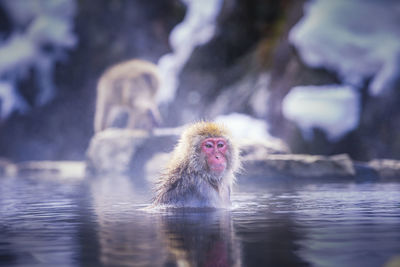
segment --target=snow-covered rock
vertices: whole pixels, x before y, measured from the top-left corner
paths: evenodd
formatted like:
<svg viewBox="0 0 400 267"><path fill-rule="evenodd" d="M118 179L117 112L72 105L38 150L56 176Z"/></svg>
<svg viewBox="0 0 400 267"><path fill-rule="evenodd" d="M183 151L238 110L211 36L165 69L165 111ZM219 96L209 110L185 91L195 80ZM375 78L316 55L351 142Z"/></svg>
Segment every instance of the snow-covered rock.
<svg viewBox="0 0 400 267"><path fill-rule="evenodd" d="M14 164L10 161L6 159L0 158L0 176L5 177L9 176L13 176L15 175L17 171L16 170L16 165Z"/></svg>
<svg viewBox="0 0 400 267"><path fill-rule="evenodd" d="M20 177L42 178L46 179L57 180L80 180L85 178L85 163L82 161L27 161L16 164L17 168L16 174Z"/></svg>
<svg viewBox="0 0 400 267"><path fill-rule="evenodd" d="M400 162L399 160L389 159L375 159L369 162L368 163L369 167L373 168L379 175L381 181L400 181Z"/></svg>
<svg viewBox="0 0 400 267"><path fill-rule="evenodd" d="M16 86L18 81L25 78L28 72L33 69L33 73L39 89L34 104L38 105L42 105L47 103L53 99L55 95L55 85L53 79L53 73L56 62L64 59L64 51L75 47L77 43L77 38L73 30L74 25L73 21L76 11L75 0L60 0L56 1L38 0L25 1L23 0L16 0L12 1L1 1L0 3L4 8L9 16L14 30L7 39L0 40L0 82L2 85L0 89L0 98L2 105L8 107L0 109L0 119L6 118L14 111L18 111L22 112L26 110L27 106L22 97L18 95ZM5 89L10 92L4 93ZM8 89L4 88L6 84Z"/></svg>
<svg viewBox="0 0 400 267"><path fill-rule="evenodd" d="M180 131L180 128L172 129L155 129L152 134L145 131L139 130L109 128L96 134L91 141L87 153L87 172L89 175L118 174L135 176L140 180L145 180L145 176L149 173L153 174L157 172L161 166L150 166L145 164L157 153L172 150L178 139L179 135L176 133Z"/></svg>
<svg viewBox="0 0 400 267"><path fill-rule="evenodd" d="M260 155L288 153L290 152L289 148L281 139L271 136L268 131L268 124L263 120L255 118L245 114L236 113L232 113L227 115L216 116L215 121L223 124L230 130L233 136L240 146L242 156L254 155L255 154Z"/></svg>
<svg viewBox="0 0 400 267"><path fill-rule="evenodd" d="M242 139L252 139L263 140L267 139L272 138L268 132L268 127L267 123L263 120L257 119L248 115L244 114L236 113L230 113L232 114L216 116L215 121L223 124L231 131L235 138Z"/></svg>
<svg viewBox="0 0 400 267"><path fill-rule="evenodd" d="M342 82L360 88L368 79L372 78L370 89L371 94L376 95L385 90L395 77L399 78L400 59L399 61L400 47L400 2L396 0L373 1L355 0L350 1L346 0L314 0L307 3L305 7L305 14L298 24L293 27L288 37L299 53L301 58L308 66L327 69L337 73Z"/></svg>
<svg viewBox="0 0 400 267"><path fill-rule="evenodd" d="M243 166L244 170L242 174L244 176L256 176L268 178L280 178L284 177L291 178L318 179L323 180L331 178L335 179L348 178L353 178L356 174L353 164L349 156L344 154L340 155L330 156L305 155L299 154L281 154L279 155L270 155L267 157L260 157L246 158L243 162Z"/></svg>
<svg viewBox="0 0 400 267"><path fill-rule="evenodd" d="M350 86L330 85L328 86L299 86L292 89L284 99L282 105L282 111L285 117L290 120L295 122L300 128L305 139L310 140L313 136L313 128L318 128L323 130L331 141L336 141L349 132L357 128L359 122L360 110L360 101L358 92Z"/></svg>
<svg viewBox="0 0 400 267"><path fill-rule="evenodd" d="M126 174L130 171L130 165L136 152L143 144L149 136L145 131L109 128L104 131L97 133L91 140L87 153L87 167L89 174L117 173Z"/></svg>

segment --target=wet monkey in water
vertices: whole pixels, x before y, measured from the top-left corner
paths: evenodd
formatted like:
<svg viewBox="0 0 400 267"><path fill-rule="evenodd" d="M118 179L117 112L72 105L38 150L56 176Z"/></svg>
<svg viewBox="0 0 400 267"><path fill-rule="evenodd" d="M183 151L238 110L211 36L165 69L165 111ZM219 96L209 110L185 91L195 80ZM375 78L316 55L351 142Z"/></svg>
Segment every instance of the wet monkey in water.
<svg viewBox="0 0 400 267"><path fill-rule="evenodd" d="M232 138L228 130L222 125L212 122L199 122L190 126L184 131L178 144L172 153L172 157L160 179L157 185L153 206L180 207L211 208L224 208L230 206L230 198L231 188L240 165L239 156L239 150Z"/></svg>
<svg viewBox="0 0 400 267"><path fill-rule="evenodd" d="M156 94L159 89L159 78L157 66L150 62L142 60L134 59L114 65L106 71L101 77L98 83L94 130L98 132L110 127L136 129L143 129L149 131L160 123L161 117L155 99Z"/></svg>

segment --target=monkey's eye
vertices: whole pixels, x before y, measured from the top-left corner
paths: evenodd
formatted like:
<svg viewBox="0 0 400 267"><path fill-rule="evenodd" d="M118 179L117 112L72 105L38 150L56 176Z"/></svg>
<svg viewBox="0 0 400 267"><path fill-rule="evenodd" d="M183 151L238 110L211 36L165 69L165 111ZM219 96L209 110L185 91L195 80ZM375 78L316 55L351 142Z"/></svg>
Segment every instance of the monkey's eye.
<svg viewBox="0 0 400 267"><path fill-rule="evenodd" d="M217 147L220 148L224 147L224 143L221 142L217 144Z"/></svg>
<svg viewBox="0 0 400 267"><path fill-rule="evenodd" d="M206 143L205 146L207 148L211 148L214 146L210 143Z"/></svg>

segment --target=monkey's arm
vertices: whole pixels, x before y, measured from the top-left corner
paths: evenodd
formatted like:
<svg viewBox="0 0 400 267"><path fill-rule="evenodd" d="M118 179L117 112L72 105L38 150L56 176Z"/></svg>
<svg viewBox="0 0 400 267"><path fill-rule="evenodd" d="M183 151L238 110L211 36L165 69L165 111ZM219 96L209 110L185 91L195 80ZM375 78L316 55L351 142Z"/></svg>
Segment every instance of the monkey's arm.
<svg viewBox="0 0 400 267"><path fill-rule="evenodd" d="M156 204L171 204L171 202L175 202L176 201L172 201L176 199L178 195L176 191L177 186L178 188L178 183L177 179L172 179L178 177L165 176L160 178L160 181L157 185L156 192L156 196L154 200L155 205Z"/></svg>
<svg viewBox="0 0 400 267"><path fill-rule="evenodd" d="M189 175L184 171L179 170L181 169L176 169L165 174L160 177L160 183L157 184L156 195L154 202L156 204L170 204L180 206L180 204L184 207L185 202L194 195L197 195L194 187Z"/></svg>
<svg viewBox="0 0 400 267"><path fill-rule="evenodd" d="M98 89L97 94L98 94L97 97L95 113L94 126L94 130L95 132L99 132L101 131L103 127L103 123L102 123L105 112L104 111L104 107L105 103L103 103L103 98L100 94L100 92Z"/></svg>
<svg viewBox="0 0 400 267"><path fill-rule="evenodd" d="M108 92L110 88L108 88L104 85L105 84L100 82L97 92L97 97L95 115L94 124L94 128L95 132L99 132L105 129L106 127L106 123L107 117L114 102L113 101L112 97L117 97L115 96L110 95L110 92Z"/></svg>

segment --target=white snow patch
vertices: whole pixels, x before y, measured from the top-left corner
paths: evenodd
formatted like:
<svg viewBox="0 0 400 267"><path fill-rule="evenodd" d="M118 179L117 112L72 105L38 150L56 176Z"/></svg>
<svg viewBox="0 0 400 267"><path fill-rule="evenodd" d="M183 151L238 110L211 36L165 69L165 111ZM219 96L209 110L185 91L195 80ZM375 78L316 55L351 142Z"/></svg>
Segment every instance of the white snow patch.
<svg viewBox="0 0 400 267"><path fill-rule="evenodd" d="M349 132L357 128L359 121L360 106L359 94L355 89L350 86L334 85L328 85L326 86L302 86L294 87L284 99L282 105L282 111L284 116L288 119L296 123L300 128L305 139L310 140L313 136L313 128L317 128L321 129L326 133L329 140L336 141Z"/></svg>
<svg viewBox="0 0 400 267"><path fill-rule="evenodd" d="M23 99L15 92L16 89L14 85L10 83L6 82L0 81L0 121L5 118L7 118L15 109L19 110L23 112L27 110L27 105Z"/></svg>
<svg viewBox="0 0 400 267"><path fill-rule="evenodd" d="M0 40L0 77L1 89L0 100L2 104L0 119L7 118L13 110L24 111L28 107L21 97L17 92L16 84L18 80L24 78L28 70L33 69L36 80L40 89L36 99L35 104L42 105L52 100L55 94L55 86L53 82L53 75L54 67L56 62L63 59L65 49L76 47L77 39L73 31L73 21L76 10L75 0L57 0L53 1L41 0L14 0L12 1L1 1L2 5L8 13L12 21L13 25L17 30L11 34L9 38L5 40Z"/></svg>
<svg viewBox="0 0 400 267"><path fill-rule="evenodd" d="M393 75L399 76L398 72L400 63L398 55L400 54L400 1L394 0L375 1L357 0L315 0L307 3L305 10L305 16L291 30L289 36L291 43L295 46L304 62L311 67L320 67L328 69L337 73L344 84L360 87L369 78L373 78L369 93L379 95L393 80Z"/></svg>
<svg viewBox="0 0 400 267"><path fill-rule="evenodd" d="M215 120L216 122L224 124L232 133L235 138L241 139L264 140L271 139L275 139L268 132L268 128L267 122L263 120L257 119L248 115L237 113L230 113L232 114L216 116Z"/></svg>

